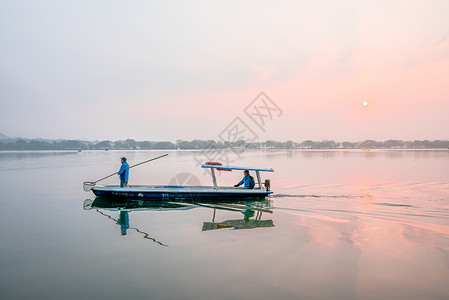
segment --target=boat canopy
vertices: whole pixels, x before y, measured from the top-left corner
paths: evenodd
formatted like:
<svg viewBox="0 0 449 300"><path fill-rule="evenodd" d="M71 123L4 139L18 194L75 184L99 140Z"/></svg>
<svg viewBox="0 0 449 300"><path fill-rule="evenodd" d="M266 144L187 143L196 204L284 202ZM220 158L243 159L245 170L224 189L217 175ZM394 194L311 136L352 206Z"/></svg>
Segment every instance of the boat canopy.
<svg viewBox="0 0 449 300"><path fill-rule="evenodd" d="M239 170L258 171L273 172L275 171L271 168L269 169L263 168L258 168L240 167L231 166L217 165L208 164L204 164L200 167L205 168L217 169L230 170Z"/></svg>

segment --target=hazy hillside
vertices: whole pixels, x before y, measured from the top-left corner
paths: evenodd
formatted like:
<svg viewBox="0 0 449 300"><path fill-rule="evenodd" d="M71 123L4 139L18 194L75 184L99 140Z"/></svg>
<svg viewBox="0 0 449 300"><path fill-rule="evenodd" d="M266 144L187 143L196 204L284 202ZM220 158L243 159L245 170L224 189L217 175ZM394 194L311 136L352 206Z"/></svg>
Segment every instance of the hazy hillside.
<svg viewBox="0 0 449 300"><path fill-rule="evenodd" d="M449 140L416 140L412 141L392 140L383 141L367 140L360 142L338 142L330 140L318 141L307 140L302 142L287 141L283 142L268 140L264 142L255 142L247 143L241 140L233 142L228 142L208 140L197 140L189 141L177 140L175 143L167 141L137 141L130 139L119 141L102 141L98 142L75 140L34 140L12 139L0 141L0 150L141 150L164 149L242 149L332 149L420 149L442 148L445 149L449 148Z"/></svg>

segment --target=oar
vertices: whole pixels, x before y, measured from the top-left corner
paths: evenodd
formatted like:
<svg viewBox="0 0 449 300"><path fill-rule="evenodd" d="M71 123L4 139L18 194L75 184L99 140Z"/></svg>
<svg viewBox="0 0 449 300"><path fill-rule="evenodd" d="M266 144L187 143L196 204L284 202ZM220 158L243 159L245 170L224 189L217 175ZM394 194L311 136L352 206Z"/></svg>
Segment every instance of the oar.
<svg viewBox="0 0 449 300"><path fill-rule="evenodd" d="M83 187L86 192L90 191L94 187L97 182L101 181L117 174L117 172L115 172L105 177L93 182L89 182L87 181L83 183ZM166 156L169 154L165 154L158 157L141 162L137 164L131 166L125 169L126 170L143 164Z"/></svg>

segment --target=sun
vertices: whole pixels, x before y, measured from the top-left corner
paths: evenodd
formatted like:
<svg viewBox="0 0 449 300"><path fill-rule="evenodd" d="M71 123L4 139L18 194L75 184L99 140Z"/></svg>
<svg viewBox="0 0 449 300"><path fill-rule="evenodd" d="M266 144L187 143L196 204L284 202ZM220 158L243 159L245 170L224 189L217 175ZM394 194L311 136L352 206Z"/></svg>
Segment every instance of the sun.
<svg viewBox="0 0 449 300"><path fill-rule="evenodd" d="M364 105L362 106L367 106L368 105L368 101L365 100L362 104Z"/></svg>

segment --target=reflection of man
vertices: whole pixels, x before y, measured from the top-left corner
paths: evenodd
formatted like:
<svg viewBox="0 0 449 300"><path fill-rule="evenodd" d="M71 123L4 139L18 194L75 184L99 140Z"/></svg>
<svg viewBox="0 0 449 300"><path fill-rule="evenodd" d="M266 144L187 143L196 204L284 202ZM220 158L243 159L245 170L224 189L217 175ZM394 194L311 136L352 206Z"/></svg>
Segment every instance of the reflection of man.
<svg viewBox="0 0 449 300"><path fill-rule="evenodd" d="M120 177L120 187L124 187L127 185L129 176L129 165L128 165L126 157L122 157L121 160L122 165L121 166L120 171L119 169L118 174Z"/></svg>
<svg viewBox="0 0 449 300"><path fill-rule="evenodd" d="M120 215L118 221L119 226L120 224L121 230L121 235L125 235L127 234L126 231L129 227L129 218L128 211L120 211Z"/></svg>
<svg viewBox="0 0 449 300"><path fill-rule="evenodd" d="M253 210L247 209L246 210L242 212L244 216L244 220L247 224L249 222L249 218L253 217L255 213Z"/></svg>
<svg viewBox="0 0 449 300"><path fill-rule="evenodd" d="M248 170L246 170L242 173L244 173L244 177L243 178L238 184L234 185L234 187L238 187L243 184L244 184L244 188L249 189L253 189L255 185L254 178L250 175Z"/></svg>

